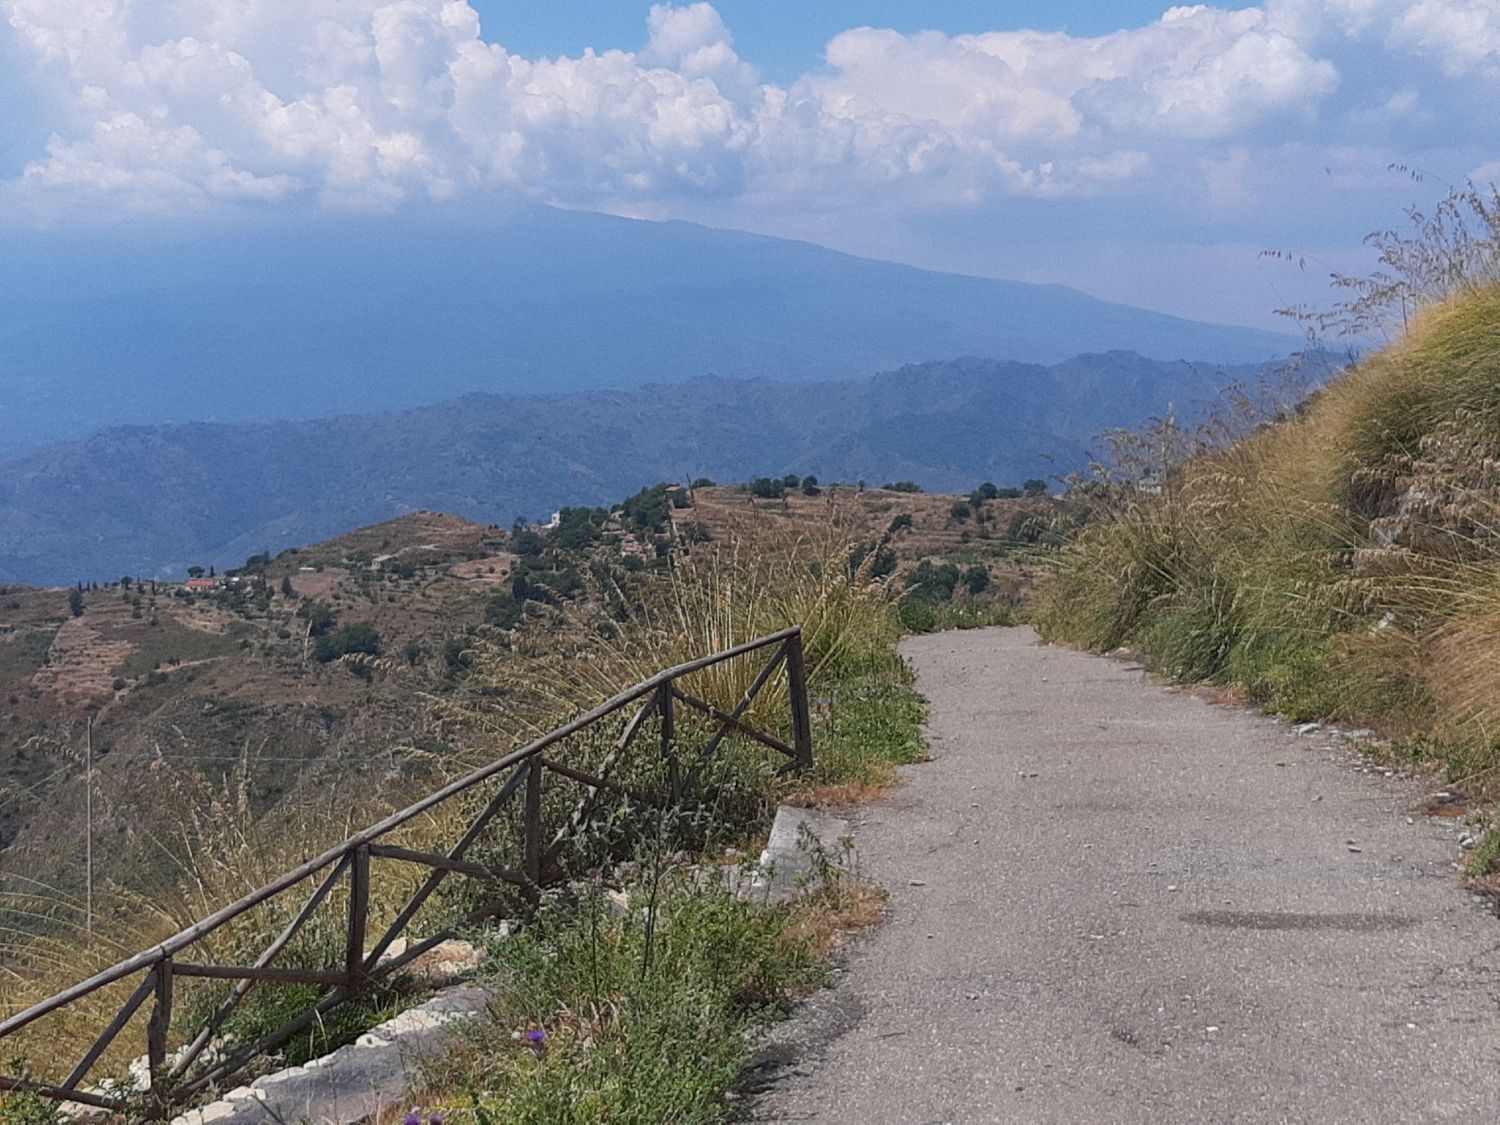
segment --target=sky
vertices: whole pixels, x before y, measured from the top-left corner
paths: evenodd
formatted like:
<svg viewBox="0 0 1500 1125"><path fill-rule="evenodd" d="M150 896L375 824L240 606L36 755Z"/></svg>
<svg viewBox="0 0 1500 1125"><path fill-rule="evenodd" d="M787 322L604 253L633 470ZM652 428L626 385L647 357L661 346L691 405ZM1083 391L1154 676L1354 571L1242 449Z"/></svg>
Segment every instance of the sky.
<svg viewBox="0 0 1500 1125"><path fill-rule="evenodd" d="M191 232L195 224L298 224L320 215L383 214L393 224L436 209L476 217L517 198L644 219L677 219L812 241L848 252L955 272L1069 284L1096 295L1197 318L1270 326L1278 304L1327 301L1328 272L1369 268L1363 235L1399 223L1404 204L1430 205L1450 183L1500 181L1500 0L1270 0L1247 8L1069 1L744 0L658 5L592 0L0 0L0 227L41 227L60 243L84 244L102 230ZM1285 251L1303 265L1265 259L1265 250Z"/></svg>

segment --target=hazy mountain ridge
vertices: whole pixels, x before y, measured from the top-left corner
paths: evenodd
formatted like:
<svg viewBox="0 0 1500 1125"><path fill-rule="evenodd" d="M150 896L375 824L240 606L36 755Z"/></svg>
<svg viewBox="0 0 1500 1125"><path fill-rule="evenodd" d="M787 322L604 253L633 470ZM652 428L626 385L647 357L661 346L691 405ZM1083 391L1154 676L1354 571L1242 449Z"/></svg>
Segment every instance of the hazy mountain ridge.
<svg viewBox="0 0 1500 1125"><path fill-rule="evenodd" d="M537 396L478 395L415 410L294 422L117 427L88 438L0 460L0 581L65 584L80 578L180 575L188 564L232 566L251 554L313 541L411 511L438 510L503 525L568 504L601 504L660 480L743 479L762 473L812 473L827 481L914 479L933 489L966 490L985 478L1004 484L1081 469L1098 434L1175 407L1186 411L1231 382L1254 380L1261 368L1161 363L1117 352L1077 358L1052 367L974 359L926 363L859 381L800 383L709 378L633 390Z"/></svg>
<svg viewBox="0 0 1500 1125"><path fill-rule="evenodd" d="M291 231L201 232L192 240L101 238L85 252L66 253L44 235L10 233L0 277L0 450L83 436L103 426L207 419L238 422L412 408L472 393L568 392L720 375L799 381L856 377L937 356L980 355L1051 364L1078 353L1122 347L1161 360L1264 361L1296 347L1296 340L1256 329L1205 324L1095 299L1073 289L947 274L844 255L814 245L680 223L652 223L534 208L479 225L432 221L393 229L376 221L326 222Z"/></svg>

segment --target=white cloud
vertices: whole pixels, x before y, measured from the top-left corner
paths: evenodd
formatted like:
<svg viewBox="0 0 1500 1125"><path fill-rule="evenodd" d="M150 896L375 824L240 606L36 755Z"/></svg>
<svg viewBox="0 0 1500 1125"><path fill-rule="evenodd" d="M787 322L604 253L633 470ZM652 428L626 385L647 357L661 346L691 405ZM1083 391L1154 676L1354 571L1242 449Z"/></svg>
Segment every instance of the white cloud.
<svg viewBox="0 0 1500 1125"><path fill-rule="evenodd" d="M836 200L904 194L919 205L974 205L996 197L1086 195L1161 171L1181 149L1223 195L1234 156L1262 130L1315 134L1332 95L1348 98L1330 47L1356 41L1433 63L1435 83L1496 69L1500 15L1484 0L1268 0L1264 8L1175 7L1148 26L1095 38L1017 31L955 36L857 28L830 41L824 67L785 87L767 84L739 54L719 13L708 3L651 6L646 49L531 61L483 39L474 9L456 0L0 0L12 34L62 107L50 144L5 191L10 206L52 206L87 197L151 209L271 203L310 196L334 208L393 208L405 200L503 188L577 206L670 211L674 199ZM1419 94L1405 87L1377 92L1348 112L1409 117Z"/></svg>
<svg viewBox="0 0 1500 1125"><path fill-rule="evenodd" d="M1491 0L1266 0L1270 24L1302 42L1311 43L1339 36L1379 46L1397 55L1409 54L1435 62L1448 77L1459 77L1477 73L1490 78L1500 77L1500 5Z"/></svg>
<svg viewBox="0 0 1500 1125"><path fill-rule="evenodd" d="M1461 77L1477 71L1493 77L1500 73L1500 5L1481 0L1466 3L1462 0L1420 0L1401 13L1392 30L1391 39L1393 43L1437 59L1449 75Z"/></svg>

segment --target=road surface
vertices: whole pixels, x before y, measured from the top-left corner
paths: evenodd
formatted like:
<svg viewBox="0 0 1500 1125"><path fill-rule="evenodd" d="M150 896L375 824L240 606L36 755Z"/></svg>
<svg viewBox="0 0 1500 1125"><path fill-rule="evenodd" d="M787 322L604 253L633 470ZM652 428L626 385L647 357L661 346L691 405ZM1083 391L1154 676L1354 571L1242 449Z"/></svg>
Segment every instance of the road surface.
<svg viewBox="0 0 1500 1125"><path fill-rule="evenodd" d="M916 637L904 647L931 705L932 762L908 769L906 785L856 817L855 840L863 873L890 889L889 920L854 947L840 985L816 998L765 1045L745 1114L757 1121L880 1123L997 1122L1367 1122L1493 1120L1500 1107L1500 921L1456 883L1457 823L1413 813L1424 792L1415 781L1363 771L1342 740L1166 688L1127 664L1041 645L1029 629L994 629Z"/></svg>

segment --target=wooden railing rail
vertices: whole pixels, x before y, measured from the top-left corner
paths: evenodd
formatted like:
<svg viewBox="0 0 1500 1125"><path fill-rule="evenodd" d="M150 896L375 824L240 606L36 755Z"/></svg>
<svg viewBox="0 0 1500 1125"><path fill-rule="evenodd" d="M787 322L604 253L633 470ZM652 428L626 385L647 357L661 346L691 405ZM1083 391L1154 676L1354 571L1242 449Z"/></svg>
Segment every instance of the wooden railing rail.
<svg viewBox="0 0 1500 1125"><path fill-rule="evenodd" d="M276 1049L330 1010L359 995L465 927L538 901L543 891L572 876L560 863L567 846L588 824L604 798L642 800L611 775L653 717L660 721L659 753L666 767L670 800L680 802L731 733L742 735L788 759L777 772L812 767L813 752L802 633L791 628L660 671L563 725L388 816L175 935L0 1021L0 1055L5 1055L5 1041L38 1020L140 973L140 982L67 1075L56 1085L34 1077L0 1077L0 1091L28 1090L48 1098L117 1111L130 1109L123 1097L88 1089L84 1084L112 1044L150 1000L145 1053L154 1079L147 1112L160 1116L223 1082L261 1055ZM310 984L327 990L318 1002L258 1040L244 1044L185 1081L253 986L260 982ZM245 913L316 878L316 885L295 915L248 966L190 961L181 956ZM447 854L425 852L382 840L394 830L509 770L509 775ZM340 883L348 883L342 964L319 969L273 966ZM408 946L395 958L386 955L447 877L464 876L491 889L483 905L452 925ZM426 878L376 940L369 941L371 861L411 863L430 869ZM684 690L677 681L726 661L770 649L776 650L732 709L728 712ZM169 1050L176 978L234 981L234 987L175 1055ZM521 870L511 870L465 858L494 819L519 794L521 798ZM632 704L640 704L602 760L587 770L564 762L547 751ZM756 698L781 669L786 670L792 743L753 727L745 718ZM566 821L546 840L543 796L548 775L586 787ZM678 756L678 703L716 722L717 729L685 769Z"/></svg>

